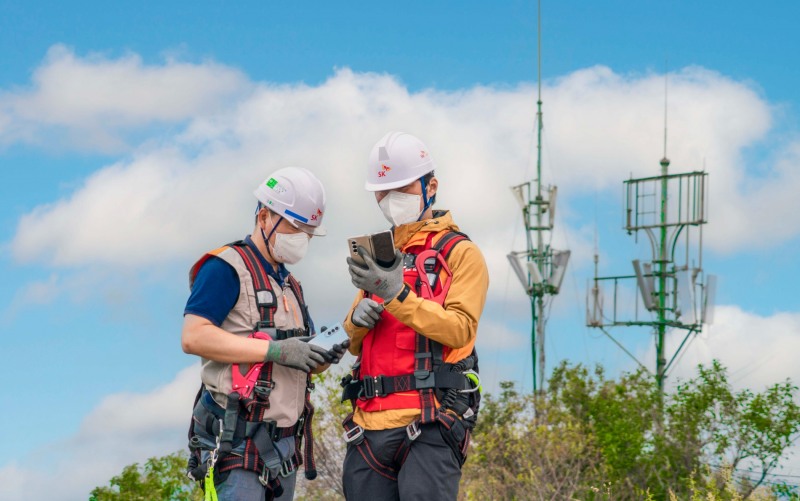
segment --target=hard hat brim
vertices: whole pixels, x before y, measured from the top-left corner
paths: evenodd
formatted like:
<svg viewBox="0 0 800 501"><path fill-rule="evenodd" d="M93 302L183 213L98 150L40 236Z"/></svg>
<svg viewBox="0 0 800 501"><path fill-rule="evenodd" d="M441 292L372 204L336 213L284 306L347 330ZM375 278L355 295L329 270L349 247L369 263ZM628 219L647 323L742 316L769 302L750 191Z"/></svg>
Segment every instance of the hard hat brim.
<svg viewBox="0 0 800 501"><path fill-rule="evenodd" d="M323 236L327 235L327 230L320 226L312 226L283 216L283 219L296 228L302 231L307 234L315 236Z"/></svg>
<svg viewBox="0 0 800 501"><path fill-rule="evenodd" d="M411 180L402 180L389 183L375 183L365 182L365 190L373 192L382 191L386 191L407 186L419 180L419 178L415 178Z"/></svg>

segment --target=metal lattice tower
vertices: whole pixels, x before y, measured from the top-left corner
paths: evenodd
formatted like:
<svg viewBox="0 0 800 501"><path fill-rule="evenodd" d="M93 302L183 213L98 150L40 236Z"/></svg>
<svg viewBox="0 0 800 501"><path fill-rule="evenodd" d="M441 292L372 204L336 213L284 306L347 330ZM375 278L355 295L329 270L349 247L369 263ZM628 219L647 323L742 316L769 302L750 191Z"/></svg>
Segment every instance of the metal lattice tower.
<svg viewBox="0 0 800 501"><path fill-rule="evenodd" d="M543 187L541 182L542 154L542 132L543 128L541 86L541 1L538 7L538 55L537 60L538 74L537 125L537 175L535 179L510 188L521 209L525 228L527 244L525 251L513 251L506 256L530 299L532 317L531 342L533 391L543 390L545 378L545 310L547 297L558 294L570 255L568 250L561 251L552 249L549 242L554 225L557 188L553 186Z"/></svg>
<svg viewBox="0 0 800 501"><path fill-rule="evenodd" d="M707 222L708 174L702 171L674 174L667 172L670 163L666 156L660 161L661 175L624 181L625 229L630 234L646 233L651 247L652 261L643 263L633 259L633 275L599 277L597 273L597 255L595 255L595 277L587 296L587 325L601 330L642 367L647 368L608 332L607 328L622 326L642 326L652 328L655 343L656 359L655 377L659 388L663 393L664 383L673 364L684 349L688 340L701 331L703 324L712 324L716 276L705 274L702 265L702 228ZM667 361L665 342L667 332L686 331L680 344ZM622 298L625 290L624 284L635 280L639 296L634 295L633 305ZM611 312L604 310L604 291L607 287L613 289Z"/></svg>

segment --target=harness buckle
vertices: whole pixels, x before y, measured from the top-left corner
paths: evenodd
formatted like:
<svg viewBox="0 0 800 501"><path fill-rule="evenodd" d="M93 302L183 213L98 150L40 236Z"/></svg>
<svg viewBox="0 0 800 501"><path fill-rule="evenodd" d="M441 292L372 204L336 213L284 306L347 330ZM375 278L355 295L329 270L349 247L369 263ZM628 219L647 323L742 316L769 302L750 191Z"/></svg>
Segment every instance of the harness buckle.
<svg viewBox="0 0 800 501"><path fill-rule="evenodd" d="M261 474L259 474L258 479L261 484L263 487L267 487L269 483L269 469L264 465L263 469Z"/></svg>
<svg viewBox="0 0 800 501"><path fill-rule="evenodd" d="M296 469L295 461L291 458L282 463L281 467L279 471L279 475L284 478L290 476Z"/></svg>
<svg viewBox="0 0 800 501"><path fill-rule="evenodd" d="M422 389L435 388L435 378L432 371L426 370L415 370L414 375L416 382L416 389L418 390Z"/></svg>
<svg viewBox="0 0 800 501"><path fill-rule="evenodd" d="M275 387L275 381L258 381L257 379L253 388L254 392L264 399L268 398L271 392Z"/></svg>
<svg viewBox="0 0 800 501"><path fill-rule="evenodd" d="M408 437L410 441L413 441L421 435L421 431L419 427L419 422L420 421L416 420L406 426L406 432Z"/></svg>
<svg viewBox="0 0 800 501"><path fill-rule="evenodd" d="M275 327L274 322L261 320L255 323L254 330L256 332L262 332L268 334L270 338L274 339L277 333L277 329Z"/></svg>
<svg viewBox="0 0 800 501"><path fill-rule="evenodd" d="M356 425L355 427L345 431L343 435L344 439L347 444L354 443L354 445L359 445L363 441L364 429L360 425Z"/></svg>
<svg viewBox="0 0 800 501"><path fill-rule="evenodd" d="M385 395L383 387L383 376L377 376L373 377L367 377L362 380L362 386L358 396L361 399L370 399L379 396L383 396Z"/></svg>

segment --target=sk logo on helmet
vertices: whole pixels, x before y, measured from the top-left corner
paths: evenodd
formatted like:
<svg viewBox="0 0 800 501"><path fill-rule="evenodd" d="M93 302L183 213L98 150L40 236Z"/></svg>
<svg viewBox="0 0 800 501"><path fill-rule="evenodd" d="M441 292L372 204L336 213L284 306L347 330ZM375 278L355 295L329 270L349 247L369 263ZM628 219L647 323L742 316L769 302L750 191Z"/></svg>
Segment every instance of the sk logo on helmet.
<svg viewBox="0 0 800 501"><path fill-rule="evenodd" d="M384 164L382 166L382 170L378 172L378 177L385 177L387 172L391 171L391 168L388 166Z"/></svg>
<svg viewBox="0 0 800 501"><path fill-rule="evenodd" d="M323 215L323 212L319 209L317 209L315 215L314 213L311 217L311 220L317 221L316 220Z"/></svg>
<svg viewBox="0 0 800 501"><path fill-rule="evenodd" d="M420 152L420 158L424 158L428 156L428 153L426 151L422 150Z"/></svg>

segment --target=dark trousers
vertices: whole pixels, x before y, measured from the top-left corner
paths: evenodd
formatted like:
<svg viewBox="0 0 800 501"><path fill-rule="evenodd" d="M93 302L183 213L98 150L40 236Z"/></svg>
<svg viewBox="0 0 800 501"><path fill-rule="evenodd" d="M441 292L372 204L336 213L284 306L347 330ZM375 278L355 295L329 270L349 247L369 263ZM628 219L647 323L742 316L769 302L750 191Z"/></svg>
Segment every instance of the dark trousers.
<svg viewBox="0 0 800 501"><path fill-rule="evenodd" d="M424 425L420 426L421 434L413 442L407 457L397 476L397 481L385 477L371 468L362 457L362 453L367 453L365 448L348 444L343 467L343 486L346 499L355 501L368 500L372 501L419 500L456 500L461 473L461 462L457 452L445 440L443 433L451 433L438 423ZM377 460L384 465L393 465L393 457L406 435L406 427L377 431L365 431L364 436Z"/></svg>

